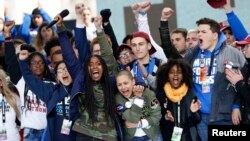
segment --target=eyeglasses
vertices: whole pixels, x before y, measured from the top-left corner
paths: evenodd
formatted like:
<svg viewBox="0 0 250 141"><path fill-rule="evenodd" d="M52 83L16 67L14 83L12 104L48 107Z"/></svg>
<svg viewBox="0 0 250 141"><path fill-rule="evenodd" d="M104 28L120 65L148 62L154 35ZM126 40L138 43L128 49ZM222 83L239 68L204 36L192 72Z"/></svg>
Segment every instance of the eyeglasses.
<svg viewBox="0 0 250 141"><path fill-rule="evenodd" d="M130 56L131 52L127 51L128 52L125 52L119 55L120 60L121 59L126 58Z"/></svg>
<svg viewBox="0 0 250 141"><path fill-rule="evenodd" d="M68 72L67 68L58 68L57 71L57 73L64 73Z"/></svg>
<svg viewBox="0 0 250 141"><path fill-rule="evenodd" d="M31 66L35 66L40 65L38 66L43 65L46 63L42 61L31 61L30 64Z"/></svg>

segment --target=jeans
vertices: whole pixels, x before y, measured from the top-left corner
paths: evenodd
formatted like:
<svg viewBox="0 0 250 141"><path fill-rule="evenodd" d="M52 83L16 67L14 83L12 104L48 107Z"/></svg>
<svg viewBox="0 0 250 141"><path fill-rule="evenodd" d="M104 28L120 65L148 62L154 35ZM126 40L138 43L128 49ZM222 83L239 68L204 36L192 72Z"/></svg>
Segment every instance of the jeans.
<svg viewBox="0 0 250 141"><path fill-rule="evenodd" d="M201 112L201 120L199 124L197 125L198 133L201 139L201 141L208 141L208 130L209 118L209 114L202 114Z"/></svg>
<svg viewBox="0 0 250 141"><path fill-rule="evenodd" d="M161 132L159 132L157 136L157 137L156 141L163 141L163 138Z"/></svg>
<svg viewBox="0 0 250 141"><path fill-rule="evenodd" d="M201 114L201 120L199 124L197 125L198 133L201 139L201 141L208 141L208 125L232 125L232 121L228 120L221 120L210 122L209 121L209 114Z"/></svg>
<svg viewBox="0 0 250 141"><path fill-rule="evenodd" d="M41 141L42 136L44 131L44 129L40 130L38 130L30 128L24 128L24 141Z"/></svg>

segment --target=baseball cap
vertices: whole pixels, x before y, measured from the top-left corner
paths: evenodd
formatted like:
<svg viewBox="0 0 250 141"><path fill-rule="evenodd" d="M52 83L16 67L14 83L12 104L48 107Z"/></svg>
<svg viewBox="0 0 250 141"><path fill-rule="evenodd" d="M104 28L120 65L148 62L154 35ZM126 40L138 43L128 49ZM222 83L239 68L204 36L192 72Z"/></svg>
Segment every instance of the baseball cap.
<svg viewBox="0 0 250 141"><path fill-rule="evenodd" d="M207 2L211 7L215 8L219 8L226 4L227 3L226 0L207 0Z"/></svg>
<svg viewBox="0 0 250 141"><path fill-rule="evenodd" d="M148 41L150 43L151 43L150 38L148 34L144 32L140 31L136 32L135 31L132 35L132 39L137 37L141 37ZM153 46L152 44L151 44L152 46L150 50L149 51L150 56L151 55L156 52L156 50Z"/></svg>
<svg viewBox="0 0 250 141"><path fill-rule="evenodd" d="M230 27L230 26L227 20L223 21L219 23L220 27L220 31L222 31L229 27Z"/></svg>
<svg viewBox="0 0 250 141"><path fill-rule="evenodd" d="M250 44L250 35L248 35L245 39L241 41L237 41L236 44L242 46L248 44Z"/></svg>

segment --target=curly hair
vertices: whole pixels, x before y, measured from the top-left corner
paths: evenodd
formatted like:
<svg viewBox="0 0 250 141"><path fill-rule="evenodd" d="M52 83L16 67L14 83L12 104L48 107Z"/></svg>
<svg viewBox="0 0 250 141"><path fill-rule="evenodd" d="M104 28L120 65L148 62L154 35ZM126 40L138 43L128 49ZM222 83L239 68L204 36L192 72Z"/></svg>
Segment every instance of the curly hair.
<svg viewBox="0 0 250 141"><path fill-rule="evenodd" d="M193 72L191 66L186 62L182 59L169 59L168 62L160 66L157 71L156 74L157 91L163 91L163 88L166 82L169 82L169 73L171 68L176 65L179 69L180 68L183 75L183 82L181 83L185 83L190 89L192 86L192 78Z"/></svg>

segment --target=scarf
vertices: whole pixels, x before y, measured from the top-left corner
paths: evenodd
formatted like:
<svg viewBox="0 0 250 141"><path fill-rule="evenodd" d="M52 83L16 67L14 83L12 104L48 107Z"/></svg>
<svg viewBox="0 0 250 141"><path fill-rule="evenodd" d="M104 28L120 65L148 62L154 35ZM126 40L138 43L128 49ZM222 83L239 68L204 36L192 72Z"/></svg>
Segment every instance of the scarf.
<svg viewBox="0 0 250 141"><path fill-rule="evenodd" d="M172 102L176 103L180 101L181 101L182 98L187 94L188 88L186 84L184 83L178 88L176 89L172 88L169 82L167 82L164 86L164 91L168 99L169 98Z"/></svg>

